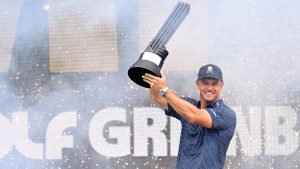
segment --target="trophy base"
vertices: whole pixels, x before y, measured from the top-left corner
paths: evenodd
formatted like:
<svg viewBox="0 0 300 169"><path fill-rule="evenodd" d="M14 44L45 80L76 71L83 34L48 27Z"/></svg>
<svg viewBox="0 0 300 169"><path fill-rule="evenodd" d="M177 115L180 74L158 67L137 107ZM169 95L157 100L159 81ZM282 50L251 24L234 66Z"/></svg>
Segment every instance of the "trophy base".
<svg viewBox="0 0 300 169"><path fill-rule="evenodd" d="M150 86L147 82L143 81L143 80L142 76L146 73L148 73L158 77L162 77L161 76L160 72L161 68L152 62L151 62L147 60L139 60L134 64L132 65L128 71L128 74L131 80L137 84L141 86L146 88L150 88Z"/></svg>

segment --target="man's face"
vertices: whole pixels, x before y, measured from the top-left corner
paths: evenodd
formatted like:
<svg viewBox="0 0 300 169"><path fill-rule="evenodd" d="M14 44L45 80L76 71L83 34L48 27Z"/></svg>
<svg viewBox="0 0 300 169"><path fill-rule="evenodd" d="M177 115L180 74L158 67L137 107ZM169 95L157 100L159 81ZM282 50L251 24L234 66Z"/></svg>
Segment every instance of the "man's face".
<svg viewBox="0 0 300 169"><path fill-rule="evenodd" d="M219 97L221 93L224 84L223 82L213 78L206 78L202 80L197 80L196 82L198 90L200 91L200 95L201 99L209 103L212 102L216 101Z"/></svg>

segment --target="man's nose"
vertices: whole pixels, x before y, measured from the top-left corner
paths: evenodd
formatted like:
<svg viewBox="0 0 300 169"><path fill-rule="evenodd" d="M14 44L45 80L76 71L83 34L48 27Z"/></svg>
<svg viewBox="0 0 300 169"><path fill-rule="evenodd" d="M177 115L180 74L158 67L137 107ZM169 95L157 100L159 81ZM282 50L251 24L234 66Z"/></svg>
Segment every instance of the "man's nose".
<svg viewBox="0 0 300 169"><path fill-rule="evenodd" d="M213 89L213 85L212 84L208 84L207 87L208 90L212 90Z"/></svg>

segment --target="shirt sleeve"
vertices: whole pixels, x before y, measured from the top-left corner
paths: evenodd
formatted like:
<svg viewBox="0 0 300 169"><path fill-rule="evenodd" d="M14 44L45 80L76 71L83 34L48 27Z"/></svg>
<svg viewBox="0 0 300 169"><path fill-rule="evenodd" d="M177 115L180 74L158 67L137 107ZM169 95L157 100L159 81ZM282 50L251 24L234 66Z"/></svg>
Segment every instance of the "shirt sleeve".
<svg viewBox="0 0 300 169"><path fill-rule="evenodd" d="M206 108L206 109L210 115L212 119L213 125L213 129L225 129L235 125L236 123L235 112L229 108L228 107L218 106L219 107L210 108Z"/></svg>

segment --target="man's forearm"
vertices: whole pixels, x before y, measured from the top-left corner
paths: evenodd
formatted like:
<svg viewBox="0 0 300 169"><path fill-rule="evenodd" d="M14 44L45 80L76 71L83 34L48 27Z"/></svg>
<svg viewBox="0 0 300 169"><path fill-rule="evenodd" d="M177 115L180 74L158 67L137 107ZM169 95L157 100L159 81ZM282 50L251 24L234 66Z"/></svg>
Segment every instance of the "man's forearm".
<svg viewBox="0 0 300 169"><path fill-rule="evenodd" d="M166 99L162 98L164 97L158 97L160 98L156 98L155 101L157 103L164 109L167 110L168 108L168 107Z"/></svg>
<svg viewBox="0 0 300 169"><path fill-rule="evenodd" d="M211 128L212 126L212 120L210 116L206 110L204 109L200 109L196 107L192 104L184 100L179 97L174 93L172 91L168 91L164 97L164 98L172 107L175 111L183 117L190 122L194 124L200 125L204 127Z"/></svg>
<svg viewBox="0 0 300 169"><path fill-rule="evenodd" d="M150 89L149 91L149 95L152 100L153 100L162 107L162 108L167 110L168 107L167 102L167 101L163 96L159 95L158 91L153 89Z"/></svg>
<svg viewBox="0 0 300 169"><path fill-rule="evenodd" d="M169 103L176 112L188 120L192 119L192 116L194 116L195 108L195 106L184 100L177 96L172 90L168 91L164 97L164 98L168 104Z"/></svg>

